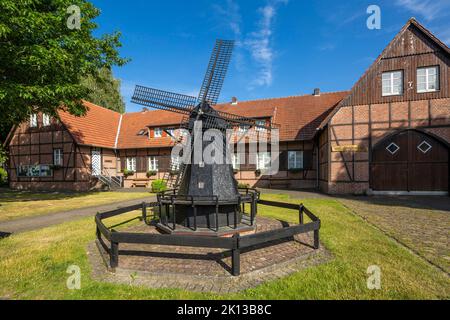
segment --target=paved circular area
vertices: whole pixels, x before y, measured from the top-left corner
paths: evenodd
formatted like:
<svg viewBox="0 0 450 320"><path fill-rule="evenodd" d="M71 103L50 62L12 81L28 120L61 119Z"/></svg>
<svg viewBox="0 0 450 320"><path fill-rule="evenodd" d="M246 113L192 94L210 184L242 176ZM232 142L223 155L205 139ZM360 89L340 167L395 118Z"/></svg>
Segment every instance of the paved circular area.
<svg viewBox="0 0 450 320"><path fill-rule="evenodd" d="M240 277L234 277L230 274L231 260L231 251L220 249L134 244L124 244L120 245L119 267L114 272L108 271L106 265L109 257L101 245L96 242L89 245L88 251L93 270L94 278L110 282L143 285L155 288L177 288L195 291L208 291L220 293L234 292L253 287L267 281L288 275L306 267L322 263L330 258L330 254L322 247L318 251L312 248L313 241L312 234L300 234L294 238L271 242L260 246L256 246L241 252L241 273ZM261 232L286 227L287 223L261 217L257 221L256 232ZM128 229L127 232L157 233L156 228L145 225L140 225Z"/></svg>

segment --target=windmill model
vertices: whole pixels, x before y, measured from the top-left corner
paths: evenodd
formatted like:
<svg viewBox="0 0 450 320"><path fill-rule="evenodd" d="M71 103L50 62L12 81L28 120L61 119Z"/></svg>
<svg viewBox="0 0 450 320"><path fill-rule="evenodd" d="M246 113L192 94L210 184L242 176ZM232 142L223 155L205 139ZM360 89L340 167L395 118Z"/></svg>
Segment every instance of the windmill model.
<svg viewBox="0 0 450 320"><path fill-rule="evenodd" d="M239 190L232 165L227 160L220 164L195 163L193 145L191 141L189 158L192 160L187 164L181 164L174 184L170 186L173 190L159 194L158 198L160 217L159 227L164 231L171 233L195 232L208 234L221 232L225 234L239 232L253 227L259 193L255 190L246 189L243 193ZM212 129L219 130L222 134L223 140L221 145L226 146L226 130L238 127L243 127L254 132L263 132L267 135L271 128L257 124L255 120L215 110L214 107L217 103L230 61L235 41L217 40L214 48L198 98L140 86L136 87L132 102L144 106L186 115L180 127L186 130L193 136L195 123L202 122L202 133ZM245 215L245 203L249 203L251 207L249 216ZM223 159L226 159L226 148L221 148L224 149ZM211 142L202 142L203 148Z"/></svg>

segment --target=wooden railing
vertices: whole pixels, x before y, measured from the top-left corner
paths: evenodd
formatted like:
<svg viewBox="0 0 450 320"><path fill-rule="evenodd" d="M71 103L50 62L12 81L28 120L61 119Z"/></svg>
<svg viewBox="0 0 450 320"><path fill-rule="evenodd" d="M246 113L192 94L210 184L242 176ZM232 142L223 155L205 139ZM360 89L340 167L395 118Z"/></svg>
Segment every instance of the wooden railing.
<svg viewBox="0 0 450 320"><path fill-rule="evenodd" d="M320 219L302 205L291 204L264 200L260 200L258 204L269 206L298 210L299 218L299 224L297 225L249 235L243 236L236 234L231 238L221 237L215 237L175 235L140 233L118 232L104 225L103 220L129 212L141 209L144 220L147 221L147 209L150 207L156 208L160 205L157 203L145 203L138 205L118 209L113 211L98 213L95 217L97 239L110 256L110 267L114 269L119 266L119 245L127 243L130 244L148 244L174 246L226 249L231 251L232 262L231 271L232 275L236 276L240 276L240 255L241 249L254 247L266 243L274 241L293 237L296 235L309 232L314 232L314 248L319 250L319 232L321 225ZM304 224L304 217L305 213L310 219L310 223ZM110 244L109 248L103 240L104 237Z"/></svg>

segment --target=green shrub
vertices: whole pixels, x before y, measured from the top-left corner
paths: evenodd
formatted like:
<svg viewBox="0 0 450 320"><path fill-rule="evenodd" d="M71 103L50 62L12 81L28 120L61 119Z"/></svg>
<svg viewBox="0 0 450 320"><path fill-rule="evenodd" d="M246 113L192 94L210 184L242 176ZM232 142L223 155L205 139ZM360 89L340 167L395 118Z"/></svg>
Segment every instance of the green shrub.
<svg viewBox="0 0 450 320"><path fill-rule="evenodd" d="M124 169L123 172L124 176L127 177L133 175L134 175L134 171L126 169Z"/></svg>
<svg viewBox="0 0 450 320"><path fill-rule="evenodd" d="M3 168L0 167L0 184L6 184L8 180L8 176L7 171Z"/></svg>
<svg viewBox="0 0 450 320"><path fill-rule="evenodd" d="M148 178L153 177L157 175L157 171L151 170L147 172L147 176Z"/></svg>
<svg viewBox="0 0 450 320"><path fill-rule="evenodd" d="M238 188L241 189L245 189L250 188L250 185L249 184L239 183L238 184Z"/></svg>
<svg viewBox="0 0 450 320"><path fill-rule="evenodd" d="M165 181L160 179L152 182L152 192L157 193L162 192L166 190L167 190L167 185Z"/></svg>

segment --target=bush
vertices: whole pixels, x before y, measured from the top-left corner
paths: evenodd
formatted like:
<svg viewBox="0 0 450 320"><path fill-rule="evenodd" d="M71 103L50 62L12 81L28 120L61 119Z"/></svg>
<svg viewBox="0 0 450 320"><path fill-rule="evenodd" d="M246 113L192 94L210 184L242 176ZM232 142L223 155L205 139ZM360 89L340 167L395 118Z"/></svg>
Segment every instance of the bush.
<svg viewBox="0 0 450 320"><path fill-rule="evenodd" d="M3 168L0 167L0 184L6 184L8 180L8 176L7 171Z"/></svg>
<svg viewBox="0 0 450 320"><path fill-rule="evenodd" d="M250 185L249 184L239 183L238 184L238 188L241 189L245 189L250 188Z"/></svg>
<svg viewBox="0 0 450 320"><path fill-rule="evenodd" d="M155 171L151 170L147 172L147 178L153 177L157 175L157 171Z"/></svg>
<svg viewBox="0 0 450 320"><path fill-rule="evenodd" d="M163 191L167 190L167 185L165 181L160 179L152 182L152 192L157 193L163 192Z"/></svg>
<svg viewBox="0 0 450 320"><path fill-rule="evenodd" d="M134 171L126 169L122 171L124 172L123 173L125 177L127 177L133 175L134 175Z"/></svg>

